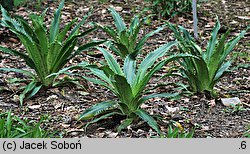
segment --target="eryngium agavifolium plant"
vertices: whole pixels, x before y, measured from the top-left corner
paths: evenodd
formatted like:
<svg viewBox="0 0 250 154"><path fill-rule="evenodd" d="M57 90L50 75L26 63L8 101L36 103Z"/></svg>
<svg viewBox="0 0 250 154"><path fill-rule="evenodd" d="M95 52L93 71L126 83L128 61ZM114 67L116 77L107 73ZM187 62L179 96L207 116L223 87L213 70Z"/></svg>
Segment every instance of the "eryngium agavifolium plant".
<svg viewBox="0 0 250 154"><path fill-rule="evenodd" d="M129 27L126 26L123 19L113 8L108 8L111 13L114 20L115 26L115 28L114 28L110 26L103 26L99 24L96 24L112 38L110 43L109 44L110 49L118 55L124 59L128 56L129 54L131 58L136 58L136 57L140 52L145 44L148 38L152 36L156 33L164 29L162 28L164 27L159 27L159 28L145 35L140 39L138 38L138 34L139 34L142 22L138 15L133 18Z"/></svg>
<svg viewBox="0 0 250 154"><path fill-rule="evenodd" d="M181 26L177 26L169 24L170 29L174 32L175 36L178 41L178 47L181 53L189 53L199 58L186 57L188 58L183 58L183 60L179 62L182 67L180 69L181 76L186 79L189 83L190 90L196 93L209 92L213 98L217 96L214 88L216 84L228 71L232 61L226 59L227 57L233 50L241 38L243 38L247 30L243 30L238 36L234 37L228 41L226 41L228 36L229 36L230 32L229 30L225 33L219 38L218 33L220 29L220 23L218 19L213 30L209 41L205 51L203 51L201 47L197 44L190 34L185 28Z"/></svg>
<svg viewBox="0 0 250 154"><path fill-rule="evenodd" d="M127 118L122 122L118 128L118 131L120 131L128 126L132 123L139 118L143 120L159 134L161 133L156 121L145 111L140 106L146 101L152 98L159 97L163 97L170 98L175 97L179 94L175 93L154 93L149 94L150 90L146 87L148 83L154 74L160 70L163 66L172 61L181 58L191 55L183 54L179 54L170 56L160 61L159 58L163 57L169 49L176 45L176 42L171 42L164 45L152 52L148 54L142 62L137 66L137 61L129 56L126 57L122 68L119 64L113 56L113 55L103 48L98 48L103 54L105 58L107 64L102 66L90 65L85 67L90 70L97 78L93 78L83 77L87 80L107 88L119 99L117 100L110 100L99 103L85 110L83 114L78 119L83 120L92 119L92 121L87 124L86 127L90 124L98 121L105 118L115 115L122 115Z"/></svg>
<svg viewBox="0 0 250 154"><path fill-rule="evenodd" d="M25 47L26 51L18 51L14 50L1 46L0 45L0 50L20 57L25 60L26 64L35 71L30 71L21 69L13 68L0 68L0 70L8 71L12 71L24 74L29 77L29 83L26 87L23 92L20 96L20 103L22 104L25 97L28 99L37 93L43 86L48 87L52 86L55 80L55 76L48 76L61 70L68 61L83 51L98 44L103 43L100 41L93 41L88 43L81 46L76 50L74 50L78 40L78 38L83 37L96 29L94 28L90 28L83 32L80 32L80 27L84 24L86 20L89 15L84 16L80 22L77 22L77 18L67 24L61 29L60 28L61 12L64 5L64 0L63 0L55 12L53 20L49 28L47 29L44 21L46 10L40 15L30 14L29 17L32 22L32 24L20 17L13 18L9 16L8 12L1 6L2 18L1 25L8 28L19 38L21 42Z"/></svg>

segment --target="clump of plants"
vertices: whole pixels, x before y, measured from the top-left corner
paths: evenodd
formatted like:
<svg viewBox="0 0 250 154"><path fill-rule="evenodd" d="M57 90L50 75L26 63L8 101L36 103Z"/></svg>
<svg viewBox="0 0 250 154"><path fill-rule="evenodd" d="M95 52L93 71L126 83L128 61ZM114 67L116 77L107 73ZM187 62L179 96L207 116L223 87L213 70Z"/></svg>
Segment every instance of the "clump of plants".
<svg viewBox="0 0 250 154"><path fill-rule="evenodd" d="M220 23L218 19L211 34L210 40L209 40L205 51L203 51L201 47L196 43L194 38L190 34L184 27L171 24L169 24L169 28L174 32L175 37L179 43L178 42L179 53L189 53L199 58L187 57L181 60L177 60L181 67L175 75L179 75L188 81L189 85L189 90L195 93L199 93L208 92L213 97L218 96L214 88L216 84L229 70L231 64L231 60L227 60L228 55L231 53L237 44L246 32L246 30L242 31L238 36L234 37L228 41L227 40L230 33L230 29L219 38L218 33L220 29Z"/></svg>
<svg viewBox="0 0 250 154"><path fill-rule="evenodd" d="M111 26L105 26L98 24L96 25L99 27L111 37L111 39L109 43L107 43L107 46L115 53L122 58L125 59L128 54L131 58L135 58L139 54L148 38L152 36L156 33L164 29L162 28L164 27L159 27L159 28L145 35L141 38L139 40L138 35L143 22L138 15L133 18L129 27L127 27L123 20L123 18L116 12L114 8L108 8L111 13L114 20L115 28Z"/></svg>
<svg viewBox="0 0 250 154"><path fill-rule="evenodd" d="M44 19L46 14L46 10L40 15L32 14L28 16L32 22L32 25L21 17L11 18L8 13L1 5L2 19L0 24L10 30L19 38L21 42L25 47L26 51L18 51L1 46L0 45L0 50L7 53L18 56L26 61L25 62L33 71L15 68L0 68L0 70L5 71L11 71L15 72L22 73L28 77L27 80L28 84L27 85L20 96L20 103L23 104L24 98L29 98L33 96L43 87L49 87L54 86L55 81L57 76L50 75L56 73L61 70L69 60L73 58L80 53L85 50L98 44L103 43L103 41L96 41L90 42L81 46L76 50L75 49L78 39L85 36L91 32L95 30L95 28L89 28L82 32L80 31L80 27L85 23L87 18L89 15L84 16L80 22L77 22L77 18L65 25L63 29L60 29L61 13L62 9L64 5L64 0L63 0L55 12L53 20L48 30L45 25Z"/></svg>
<svg viewBox="0 0 250 154"><path fill-rule="evenodd" d="M21 120L19 117L15 116L12 115L11 111L7 111L9 112L1 113L0 116L0 138L44 138L53 137L53 134L50 134L49 131L44 130L41 128L41 124L45 121L45 117L42 117L39 122L31 121L27 120Z"/></svg>

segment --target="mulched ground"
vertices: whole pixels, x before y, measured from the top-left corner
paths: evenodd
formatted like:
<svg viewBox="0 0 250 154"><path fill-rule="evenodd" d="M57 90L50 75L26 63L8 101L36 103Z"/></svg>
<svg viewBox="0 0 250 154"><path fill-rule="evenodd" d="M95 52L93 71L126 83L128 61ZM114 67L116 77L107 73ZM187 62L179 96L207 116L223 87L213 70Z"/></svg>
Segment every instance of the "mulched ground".
<svg viewBox="0 0 250 154"><path fill-rule="evenodd" d="M178 121L186 130L196 127L194 137L198 138L215 137L234 138L239 137L243 137L244 132L250 129L250 85L250 71L249 67L250 61L250 57L249 53L250 49L250 33L248 33L235 50L235 53L230 56L234 58L233 66L234 70L228 74L220 81L216 87L220 94L219 98L230 97L239 97L246 110L241 110L237 112L232 112L232 109L223 105L219 100L214 100L201 94L190 97L183 97L179 100L171 101L164 99L153 99L141 106L151 114L162 116L164 123L160 124L162 132L167 132L167 127L170 120ZM25 102L23 109L20 108L16 97L19 93L18 86L6 83L9 78L24 77L20 74L0 72L0 113L10 109L17 115L23 118L33 119L37 120L43 115L49 115L48 121L42 125L46 128L55 131L62 132L62 137L104 137L108 138L133 137L149 137L156 136L155 132L142 122L133 125L119 134L115 130L121 121L121 117L115 117L99 122L88 127L87 132L84 131L83 127L86 122L78 122L77 118L85 109L94 104L105 100L115 98L110 92L103 88L86 82L81 83L88 87L87 91L73 87L67 87L53 88L46 91L42 91L35 97ZM199 28L201 35L201 44L205 44L208 39L215 21L216 13L221 21L223 31L232 28L232 34L236 35L250 24L250 2L247 0L219 0L215 1L210 1L199 4ZM73 17L81 17L87 13L92 6L94 11L88 21L97 22L104 25L112 24L112 18L107 9L111 5L117 8L125 19L125 21L129 21L134 14L140 12L145 5L142 0L132 1L128 4L121 0L102 3L94 0L92 1L81 0L66 3L63 12L63 22L71 21ZM167 29L149 39L143 51L143 54L153 50L163 44L174 39L171 32ZM0 29L0 43L11 48L20 50L24 49L15 36L5 29ZM25 63L17 57L0 52L0 67L7 67L26 68ZM102 55L97 51L93 51L88 53L84 53L78 56L70 62L71 66L79 62L84 61L93 62L103 60ZM188 29L192 30L192 23L191 14L186 14L188 15L176 17L169 21L182 25ZM156 19L152 19L150 25L145 25L142 29L141 34L151 31L163 23ZM104 39L107 37L103 32L99 30L88 37L80 40L79 44L83 43L91 39ZM17 13L22 16L27 17L30 12L36 12L31 4L28 9L23 7L18 7ZM50 7L48 14L48 24L53 14L53 10L57 7L57 3L46 3L43 4ZM161 73L160 71L150 82L150 86L155 85ZM164 83L171 82L177 82L179 78L168 78L160 81ZM167 87L156 90L167 92L173 90L173 87ZM179 107L181 110L174 112L168 112L170 108ZM214 106L209 104L214 101L216 102ZM84 69L79 72L84 74ZM86 27L91 26L87 24Z"/></svg>

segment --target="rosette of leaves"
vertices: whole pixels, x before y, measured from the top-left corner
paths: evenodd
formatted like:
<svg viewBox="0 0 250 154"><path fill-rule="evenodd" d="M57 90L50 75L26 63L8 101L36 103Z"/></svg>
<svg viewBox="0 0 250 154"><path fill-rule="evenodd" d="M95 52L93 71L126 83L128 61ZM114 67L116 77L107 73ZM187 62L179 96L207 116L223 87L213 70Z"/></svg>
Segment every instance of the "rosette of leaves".
<svg viewBox="0 0 250 154"><path fill-rule="evenodd" d="M216 92L214 88L216 84L229 70L231 64L231 60L226 59L233 50L242 37L243 38L247 30L244 30L237 36L228 41L226 40L230 33L230 29L219 38L218 33L220 29L220 23L218 19L211 34L210 40L209 40L205 51L204 52L200 46L196 44L194 38L190 34L184 27L180 26L176 26L169 23L169 28L173 31L175 36L178 41L178 46L180 53L189 53L199 58L188 57L184 58L178 61L181 66L182 66L179 70L180 74L178 74L189 82L189 88L192 92L197 93L209 92L212 97L216 97L217 96Z"/></svg>
<svg viewBox="0 0 250 154"><path fill-rule="evenodd" d="M29 77L28 80L29 82L20 96L20 102L22 106L25 96L27 99L33 96L43 87L49 87L53 86L56 76L48 76L61 70L68 61L85 50L98 44L103 43L103 41L93 41L85 44L81 46L76 50L75 49L76 43L77 45L78 38L83 37L95 30L95 28L90 28L80 33L80 27L85 23L87 18L89 15L84 16L80 22L77 22L77 18L65 25L64 28L60 29L61 12L64 5L64 0L63 0L55 12L53 20L48 30L45 25L44 18L45 18L46 10L40 15L32 14L29 17L33 24L30 24L25 20L21 17L11 18L6 10L1 6L2 18L1 25L8 28L18 37L25 48L27 52L13 50L5 47L0 46L0 50L4 52L12 54L18 56L23 59L30 68L35 71L31 71L15 68L0 68L0 70L7 71L12 71L24 74Z"/></svg>
<svg viewBox="0 0 250 154"><path fill-rule="evenodd" d="M103 26L99 24L96 25L101 28L104 31L112 38L110 43L108 45L112 51L116 53L116 54L124 59L128 56L129 54L131 58L136 58L136 57L140 52L145 44L148 38L152 36L162 30L163 30L163 27L159 27L159 28L145 35L140 39L138 37L139 31L140 33L141 24L143 23L141 19L140 21L139 15L138 15L133 18L129 27L126 26L123 19L113 8L108 8L111 13L114 21L115 27L115 28L111 26Z"/></svg>
<svg viewBox="0 0 250 154"><path fill-rule="evenodd" d="M93 78L83 77L87 80L94 83L102 86L108 89L116 96L118 100L110 100L103 102L97 104L85 110L83 114L80 115L79 120L85 120L92 119L92 121L87 124L85 128L90 124L114 115L121 115L127 118L120 124L118 128L118 132L125 128L131 124L139 118L143 120L159 134L160 134L160 130L158 126L156 121L144 110L140 106L146 101L152 98L159 97L163 97L168 98L177 97L179 93L157 93L149 94L150 90L146 88L148 83L154 74L160 70L163 66L172 61L181 58L185 57L190 55L184 54L173 55L161 60L158 59L164 56L167 51L172 47L176 45L176 42L171 42L164 45L152 52L148 54L142 62L137 67L137 61L129 56L126 57L123 64L123 67L121 67L114 57L106 49L102 48L98 48L103 54L105 58L107 64L102 66L90 65L85 67L90 70L92 74L98 78Z"/></svg>

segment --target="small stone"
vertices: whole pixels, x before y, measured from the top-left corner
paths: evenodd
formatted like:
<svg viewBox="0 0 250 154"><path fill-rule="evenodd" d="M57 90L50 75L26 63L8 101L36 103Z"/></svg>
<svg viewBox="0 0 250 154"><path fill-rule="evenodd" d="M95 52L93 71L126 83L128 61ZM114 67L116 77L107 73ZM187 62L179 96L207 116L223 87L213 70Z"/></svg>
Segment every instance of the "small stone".
<svg viewBox="0 0 250 154"><path fill-rule="evenodd" d="M237 21L233 20L233 21L229 23L232 25L239 24Z"/></svg>
<svg viewBox="0 0 250 154"><path fill-rule="evenodd" d="M102 14L105 14L107 12L106 9L102 9Z"/></svg>
<svg viewBox="0 0 250 154"><path fill-rule="evenodd" d="M20 99L19 95L14 95L12 99L12 100L17 103L21 100Z"/></svg>
<svg viewBox="0 0 250 154"><path fill-rule="evenodd" d="M84 8L83 11L85 12L89 12L90 10L90 8Z"/></svg>
<svg viewBox="0 0 250 154"><path fill-rule="evenodd" d="M18 43L19 41L17 39L13 38L9 38L9 41L14 43Z"/></svg>
<svg viewBox="0 0 250 154"><path fill-rule="evenodd" d="M33 110L38 109L42 106L40 105L30 105L32 106L28 106L28 108Z"/></svg>
<svg viewBox="0 0 250 154"><path fill-rule="evenodd" d="M111 132L113 133L110 133L109 132L108 137L113 138L117 137L118 133L117 133Z"/></svg>
<svg viewBox="0 0 250 154"><path fill-rule="evenodd" d="M124 9L121 7L116 7L114 9L118 12L120 12Z"/></svg>
<svg viewBox="0 0 250 154"><path fill-rule="evenodd" d="M175 113L179 111L180 111L179 107L172 107L174 108L166 106L167 109L169 113Z"/></svg>
<svg viewBox="0 0 250 154"><path fill-rule="evenodd" d="M52 95L50 96L45 100L50 101L58 99L58 96L57 95Z"/></svg>
<svg viewBox="0 0 250 154"><path fill-rule="evenodd" d="M250 17L246 16L236 16L240 19L245 20L250 20Z"/></svg>
<svg viewBox="0 0 250 154"><path fill-rule="evenodd" d="M79 94L83 95L81 96L85 96L89 95L89 93L84 91L80 91Z"/></svg>
<svg viewBox="0 0 250 154"><path fill-rule="evenodd" d="M78 135L78 132L72 132L71 135L74 136Z"/></svg>
<svg viewBox="0 0 250 154"><path fill-rule="evenodd" d="M141 108L148 108L149 106L145 104L143 104L142 103Z"/></svg>
<svg viewBox="0 0 250 154"><path fill-rule="evenodd" d="M63 124L65 123L61 124L63 126L61 127L68 128L70 127L70 124Z"/></svg>
<svg viewBox="0 0 250 154"><path fill-rule="evenodd" d="M57 102L55 101L52 103L55 109L58 109L62 107L63 105L63 103L61 102Z"/></svg>
<svg viewBox="0 0 250 154"><path fill-rule="evenodd" d="M200 130L204 131L208 131L209 130L209 126L202 126L202 129Z"/></svg>
<svg viewBox="0 0 250 154"><path fill-rule="evenodd" d="M221 98L221 100L222 104L228 107L233 106L234 106L241 103L240 99L238 97L235 97L231 98Z"/></svg>

